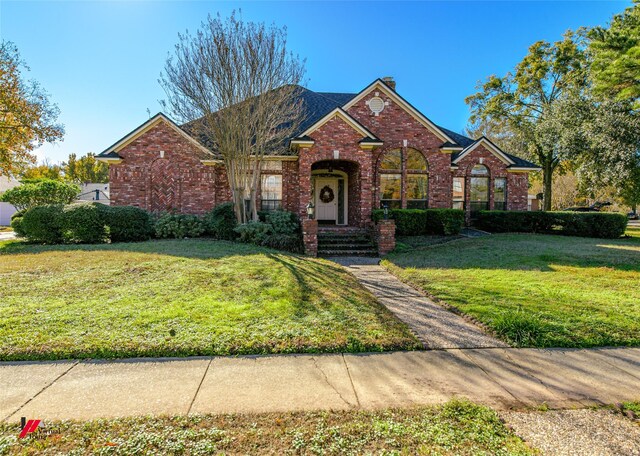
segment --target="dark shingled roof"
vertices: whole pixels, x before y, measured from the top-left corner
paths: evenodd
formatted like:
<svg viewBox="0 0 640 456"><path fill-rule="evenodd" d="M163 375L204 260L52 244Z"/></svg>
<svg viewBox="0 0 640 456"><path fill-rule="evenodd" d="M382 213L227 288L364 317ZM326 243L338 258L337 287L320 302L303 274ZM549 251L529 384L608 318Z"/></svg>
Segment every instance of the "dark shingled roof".
<svg viewBox="0 0 640 456"><path fill-rule="evenodd" d="M439 126L440 129L453 139L460 145L466 148L474 144L478 140L474 140L463 135ZM539 168L539 166L533 163L503 151L502 151L507 157L511 159L514 163L513 167L534 168ZM451 158L452 162L464 151L460 151L452 154Z"/></svg>
<svg viewBox="0 0 640 456"><path fill-rule="evenodd" d="M333 110L343 106L356 96L357 94L339 93L315 92L300 86L300 96L302 103L301 107L303 119L294 137L302 133Z"/></svg>
<svg viewBox="0 0 640 456"><path fill-rule="evenodd" d="M341 108L359 94L352 93L315 92L298 85L303 120L293 137L297 137L329 113L337 108ZM456 144L446 143L444 145L453 146L457 145L466 148L472 145L477 141L443 127L437 126L441 131L454 140ZM212 144L204 137L198 137L194 130L195 120L179 127L195 139L206 148L210 150L215 158L219 158L219 154L212 150ZM514 163L513 167L538 168L538 166L524 159L505 153ZM278 154L285 155L296 155L295 151L291 150L287 142ZM110 158L120 158L115 152L106 153L109 149L98 156ZM450 154L453 162L463 151ZM364 139L360 142L377 142L377 140Z"/></svg>

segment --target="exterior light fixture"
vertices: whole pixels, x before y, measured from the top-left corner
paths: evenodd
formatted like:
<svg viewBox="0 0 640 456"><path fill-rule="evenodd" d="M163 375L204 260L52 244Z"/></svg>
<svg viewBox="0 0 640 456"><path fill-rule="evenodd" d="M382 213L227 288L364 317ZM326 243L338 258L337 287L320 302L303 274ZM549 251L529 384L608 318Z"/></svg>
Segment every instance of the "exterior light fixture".
<svg viewBox="0 0 640 456"><path fill-rule="evenodd" d="M312 220L314 216L315 208L312 202L309 202L306 207L306 209L307 215L309 220Z"/></svg>
<svg viewBox="0 0 640 456"><path fill-rule="evenodd" d="M389 212L388 206L387 204L383 204L383 208L384 220L388 220L388 216Z"/></svg>

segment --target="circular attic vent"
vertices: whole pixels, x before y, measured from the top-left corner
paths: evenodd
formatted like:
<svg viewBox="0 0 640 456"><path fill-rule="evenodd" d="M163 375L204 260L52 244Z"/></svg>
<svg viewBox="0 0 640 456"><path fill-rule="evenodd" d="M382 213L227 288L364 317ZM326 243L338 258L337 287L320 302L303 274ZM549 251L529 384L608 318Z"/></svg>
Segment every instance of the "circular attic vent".
<svg viewBox="0 0 640 456"><path fill-rule="evenodd" d="M376 97L371 98L368 102L369 107L372 112L377 115L381 112L382 112L385 106L385 104L382 98L376 96Z"/></svg>

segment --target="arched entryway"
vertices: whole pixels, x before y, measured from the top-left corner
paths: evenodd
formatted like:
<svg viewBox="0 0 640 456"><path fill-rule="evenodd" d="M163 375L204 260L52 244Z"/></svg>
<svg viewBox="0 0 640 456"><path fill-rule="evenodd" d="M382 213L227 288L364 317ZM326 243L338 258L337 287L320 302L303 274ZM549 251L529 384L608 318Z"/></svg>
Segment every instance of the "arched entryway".
<svg viewBox="0 0 640 456"><path fill-rule="evenodd" d="M358 163L341 160L324 160L313 164L311 175L311 199L315 208L315 217L320 225L351 226L358 226L360 194L358 184Z"/></svg>

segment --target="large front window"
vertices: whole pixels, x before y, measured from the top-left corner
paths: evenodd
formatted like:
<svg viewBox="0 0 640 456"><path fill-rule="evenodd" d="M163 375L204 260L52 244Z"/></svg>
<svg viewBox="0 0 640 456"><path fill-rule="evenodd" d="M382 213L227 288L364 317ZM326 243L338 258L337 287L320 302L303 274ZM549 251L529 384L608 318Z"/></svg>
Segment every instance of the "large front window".
<svg viewBox="0 0 640 456"><path fill-rule="evenodd" d="M489 209L489 172L485 165L475 165L471 172L470 185L470 203L471 217L474 219L478 211L487 210Z"/></svg>
<svg viewBox="0 0 640 456"><path fill-rule="evenodd" d="M506 178L494 178L494 210L506 210Z"/></svg>
<svg viewBox="0 0 640 456"><path fill-rule="evenodd" d="M271 211L281 209L282 205L282 175L268 174L263 174L261 177L261 195L262 205L261 207L263 211Z"/></svg>
<svg viewBox="0 0 640 456"><path fill-rule="evenodd" d="M465 177L453 177L452 199L453 201L452 208L456 209L465 210L465 203L464 205L465 198Z"/></svg>
<svg viewBox="0 0 640 456"><path fill-rule="evenodd" d="M420 152L414 149L397 149L388 152L383 156L380 165L380 195L381 205L391 208L399 208L403 207L402 196L403 187L406 193L406 208L426 209L428 200L428 169L426 160Z"/></svg>
<svg viewBox="0 0 640 456"><path fill-rule="evenodd" d="M381 204L389 208L401 208L401 174L381 174L380 179L380 186Z"/></svg>

